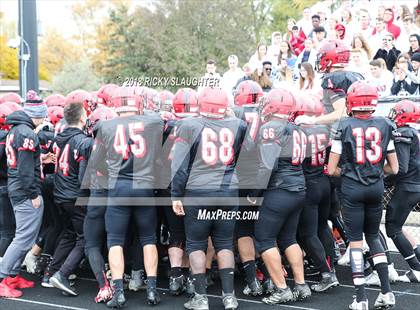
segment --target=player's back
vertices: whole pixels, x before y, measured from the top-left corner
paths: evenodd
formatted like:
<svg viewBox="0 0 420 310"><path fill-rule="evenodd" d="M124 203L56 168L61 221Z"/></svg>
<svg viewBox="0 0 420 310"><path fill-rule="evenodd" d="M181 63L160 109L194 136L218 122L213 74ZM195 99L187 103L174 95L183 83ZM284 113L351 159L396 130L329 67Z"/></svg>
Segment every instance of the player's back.
<svg viewBox="0 0 420 310"><path fill-rule="evenodd" d="M291 191L301 191L305 189L305 181L301 164L305 156L304 147L306 139L305 135L298 126L285 120L271 120L260 127L259 139L260 157L262 162L271 163L275 163L272 168L271 176L268 185L268 189L275 189L279 188ZM270 148L275 145L278 146L275 148ZM259 181L260 184L264 183Z"/></svg>
<svg viewBox="0 0 420 310"><path fill-rule="evenodd" d="M329 138L330 134L328 126L322 125L314 125L308 126L302 125L301 130L306 134L306 156L302 164L305 176L307 178L317 177L323 175L324 171L324 166L326 158L326 150L329 144Z"/></svg>
<svg viewBox="0 0 420 310"><path fill-rule="evenodd" d="M108 165L108 170L110 186L118 179L132 180L137 187L148 188L153 188L155 177L155 162L160 153L162 145L162 140L163 122L158 114L149 114L145 115L135 115L123 117L118 117L101 123L98 132L97 139L102 142L102 147L106 153L106 158Z"/></svg>
<svg viewBox="0 0 420 310"><path fill-rule="evenodd" d="M352 117L350 118L342 118L339 122L337 131L342 143L342 175L366 185L375 183L384 176L383 168L387 153L389 147L393 149L393 131L395 128L390 121L382 117L371 117L367 119L363 119Z"/></svg>
<svg viewBox="0 0 420 310"><path fill-rule="evenodd" d="M240 153L237 164L237 171L241 190L242 189L249 189L256 188L256 177L258 169L258 152L255 146L259 128L260 126L260 117L258 111L258 107L250 106L235 106L233 109L236 117L244 121L247 125L247 134L248 147L247 149L243 148Z"/></svg>
<svg viewBox="0 0 420 310"><path fill-rule="evenodd" d="M397 158L399 159L399 171L396 177L396 185L411 191L420 191L420 144L419 140L420 136L420 132L411 127L405 126L397 129L395 136L395 146L397 154Z"/></svg>
<svg viewBox="0 0 420 310"><path fill-rule="evenodd" d="M188 181L187 185L187 189L197 188L201 189L205 188L212 189L216 189L226 186L238 187L238 180L235 170L236 160L246 133L246 124L241 120L235 117L230 117L222 119L212 119L200 117L182 123L191 128L189 129L200 133L192 144L192 151L195 155L192 162ZM183 130L179 128L181 136Z"/></svg>

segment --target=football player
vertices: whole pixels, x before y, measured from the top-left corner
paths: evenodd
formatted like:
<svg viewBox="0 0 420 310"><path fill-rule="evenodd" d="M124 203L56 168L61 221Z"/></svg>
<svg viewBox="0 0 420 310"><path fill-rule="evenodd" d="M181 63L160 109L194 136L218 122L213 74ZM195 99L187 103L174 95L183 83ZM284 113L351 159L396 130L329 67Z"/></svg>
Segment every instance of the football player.
<svg viewBox="0 0 420 310"><path fill-rule="evenodd" d="M349 87L346 98L347 114L352 117L340 119L334 135L328 165L328 173L332 176L342 176L341 194L342 198L342 211L347 230L347 235L350 242L350 256L353 280L356 290L356 296L349 309L368 309L368 302L365 288L363 246L363 233L369 248L370 254L381 283L381 291L375 302L375 308L392 307L395 303L395 298L390 288L386 255L379 239L379 228L383 208L382 201L384 189L384 172L394 174L398 173L398 163L393 140L393 134L394 126L385 118L372 116L377 104L378 94L376 88L366 83L359 81ZM385 158L388 163L384 166Z"/></svg>
<svg viewBox="0 0 420 310"><path fill-rule="evenodd" d="M23 110L13 112L7 117L6 124L11 127L6 139L6 148L8 172L8 193L14 212L16 223L16 230L15 237L6 250L0 263L0 297L19 297L23 295L19 288L29 288L34 286L34 282L26 280L19 275L21 263L26 253L34 244L42 222L43 210L43 199L41 195L41 180L42 174L41 170L40 149L39 141L34 129L41 125L47 115L47 107L41 98L33 91L29 91Z"/></svg>
<svg viewBox="0 0 420 310"><path fill-rule="evenodd" d="M85 241L85 253L99 286L99 291L97 295L94 299L96 303L107 302L112 298L112 292L106 274L104 258L102 252L103 246L106 239L105 223L106 201L108 192L107 191L107 169L104 154L93 155L99 162L96 164L97 170L88 169L86 173L86 177L83 181L82 188L90 188L90 196L83 228ZM95 128L100 124L97 122L113 119L118 115L110 108L101 105L93 111L88 120L89 126L88 131L95 136L96 132ZM91 152L97 152L94 146ZM88 165L89 168L93 165Z"/></svg>
<svg viewBox="0 0 420 310"><path fill-rule="evenodd" d="M5 102L0 105L0 257L2 257L6 251L14 236L15 232L15 219L12 206L9 199L7 189L7 170L6 141L7 135L10 128L6 124L6 117L15 111L23 109L21 106L14 102Z"/></svg>
<svg viewBox="0 0 420 310"><path fill-rule="evenodd" d="M296 110L296 102L292 93L284 89L274 89L269 92L262 108L261 114L266 122L259 130L258 142L260 160L257 178L257 183L261 189L253 191L252 197L248 197L251 203L256 203L255 197L259 197L263 194L264 199L260 211L258 220L255 224L255 231L256 247L264 261L275 287L274 292L267 297L263 298L263 302L269 304L276 304L308 298L311 294L310 288L305 282L304 276L302 251L296 240L297 228L300 214L305 203L305 180L301 164L306 155L303 151L306 137L302 131L294 124L288 121L293 119L292 115ZM282 267L280 252L285 254L292 269L295 285L292 291L286 283Z"/></svg>
<svg viewBox="0 0 420 310"><path fill-rule="evenodd" d="M174 118L166 121L163 142L163 148L161 157L162 167L159 177L159 198L170 198L171 162L173 155L172 151L174 146L177 123L182 120L198 116L198 94L193 89L183 88L177 91L175 95L171 100L171 109L168 108L168 100L161 100L161 106L163 111L172 111ZM188 278L188 268L185 263L185 231L183 218L176 215L173 211L171 206L165 206L163 208L170 235L168 251L171 269L169 283L169 291L171 295L178 295L187 289L187 294L192 294L191 285L187 286L190 282Z"/></svg>
<svg viewBox="0 0 420 310"><path fill-rule="evenodd" d="M223 302L225 309L235 309L239 306L234 293L234 268L233 241L235 218L206 217L200 221L199 214L204 212L210 214L218 211L227 214L238 209L238 183L235 166L241 145L246 135L246 124L241 120L234 117L225 116L228 104L228 96L223 90L215 88L204 88L199 95L199 112L202 117L192 118L180 121L177 125L174 152L171 168L172 174L171 195L174 213L184 217L186 236L186 246L191 267L195 291L194 296L183 306L188 309L208 309L208 300L206 294L206 252L210 235L216 253L223 294Z"/></svg>
<svg viewBox="0 0 420 310"><path fill-rule="evenodd" d="M394 121L398 128L395 137L395 147L399 164L399 171L394 180L395 190L393 197L387 207L385 224L387 236L392 239L394 243L410 267L411 270L404 275L402 281L420 283L420 264L412 245L402 231L402 227L412 209L420 200L420 155L419 132L411 126L416 126L420 119L420 107L418 103L406 100L402 100L395 105L391 112L390 118Z"/></svg>
<svg viewBox="0 0 420 310"><path fill-rule="evenodd" d="M71 273L77 268L84 255L84 247L85 243L83 233L83 224L86 213L86 206L77 204L76 200L84 195L81 185L86 167L88 157L92 147L93 140L85 135L84 128L86 124L87 114L83 102L75 100L67 102L64 111L64 119L66 123L65 129L55 137L55 141L53 146L56 157L56 161L54 181L54 201L57 207L61 210L62 214L64 227L64 232L56 248L49 268L49 272L56 271L49 280L50 284L68 294L74 296L78 294L70 285L68 278Z"/></svg>
<svg viewBox="0 0 420 310"><path fill-rule="evenodd" d="M111 105L115 107L118 117L99 123L95 146L99 147L95 154L103 154L106 158L109 182L108 195L108 204L105 216L105 223L109 253L109 260L113 283L113 298L107 303L107 307L122 307L126 301L123 289L124 260L123 247L125 243L126 230L132 217L137 227L139 240L143 248L145 266L147 277L147 302L153 306L161 301L156 288L156 283L158 256L156 244L156 228L157 218L153 191L156 173L155 160L161 155L163 123L158 113L144 113L143 101L133 87L121 87L113 92ZM99 160L92 156L90 162L97 163Z"/></svg>
<svg viewBox="0 0 420 310"><path fill-rule="evenodd" d="M299 225L298 234L300 241L305 252L312 260L316 269L320 271L321 275L321 279L320 283L312 286L311 289L316 292L323 292L339 284L333 269L333 257L327 255L323 244L320 239L325 240L329 240L329 230L328 221L330 210L330 197L331 191L329 179L324 173L324 167L326 154L326 150L329 144L329 130L327 126L323 125L306 125L302 124L300 129L306 134L306 155L302 165L305 177L306 189L306 194L305 205L301 214ZM323 112L323 108L322 104L318 98L306 93L300 95L296 95L297 105L297 113L312 116L320 116ZM334 248L334 244L328 246Z"/></svg>
<svg viewBox="0 0 420 310"><path fill-rule="evenodd" d="M241 119L247 123L247 134L252 142L256 142L256 140L260 124L260 119L258 111L259 104L264 94L262 89L259 84L253 81L243 81L237 87L234 94L234 105L233 110L237 118ZM236 223L236 236L238 240L238 248L241 261L245 272L246 286L242 292L246 295L258 296L263 294L263 288L256 277L256 258L255 247L253 239L254 235L254 224L255 220L238 220ZM258 169L258 155L256 146L248 150L242 150L238 158L237 169L240 187L238 196L245 200L251 189L255 189L257 185L255 177ZM266 291L274 288L270 280L269 275L261 259L259 259L259 264L260 270L264 272ZM240 212L255 211L255 207L249 203L246 205L241 204L239 208Z"/></svg>

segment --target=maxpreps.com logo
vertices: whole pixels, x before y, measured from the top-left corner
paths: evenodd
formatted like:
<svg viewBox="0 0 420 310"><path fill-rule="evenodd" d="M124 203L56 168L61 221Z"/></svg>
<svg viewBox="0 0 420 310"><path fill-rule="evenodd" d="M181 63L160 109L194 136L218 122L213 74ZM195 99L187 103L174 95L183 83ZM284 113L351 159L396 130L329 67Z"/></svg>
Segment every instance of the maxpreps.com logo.
<svg viewBox="0 0 420 310"><path fill-rule="evenodd" d="M220 209L214 210L200 209L198 213L197 219L200 220L258 220L259 216L259 211L225 211Z"/></svg>

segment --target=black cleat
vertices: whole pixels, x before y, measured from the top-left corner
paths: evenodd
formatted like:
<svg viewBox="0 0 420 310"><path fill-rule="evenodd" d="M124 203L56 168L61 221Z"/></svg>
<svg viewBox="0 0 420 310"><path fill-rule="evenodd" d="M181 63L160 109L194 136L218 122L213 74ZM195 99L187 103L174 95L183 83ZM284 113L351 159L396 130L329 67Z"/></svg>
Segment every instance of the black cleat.
<svg viewBox="0 0 420 310"><path fill-rule="evenodd" d="M57 271L49 280L50 284L56 288L64 292L69 295L73 296L77 296L78 295L76 291L72 288L70 283L68 279L62 275L60 271Z"/></svg>
<svg viewBox="0 0 420 310"><path fill-rule="evenodd" d="M148 288L147 291L147 296L148 304L153 306L159 304L160 302L160 298L159 294L155 288Z"/></svg>
<svg viewBox="0 0 420 310"><path fill-rule="evenodd" d="M276 288L273 282L272 282L271 278L269 278L265 280L262 285L263 286L264 294L271 294L275 292Z"/></svg>
<svg viewBox="0 0 420 310"><path fill-rule="evenodd" d="M324 292L335 286L339 286L339 283L336 276L334 272L326 272L321 274L322 278L320 282L311 286L311 289L315 292Z"/></svg>
<svg viewBox="0 0 420 310"><path fill-rule="evenodd" d="M171 276L169 280L169 293L174 296L177 296L183 293L185 289L185 283L184 276L182 275L178 277L175 277L177 278Z"/></svg>
<svg viewBox="0 0 420 310"><path fill-rule="evenodd" d="M257 296L262 295L264 291L262 286L260 282L255 278L253 282L247 284L243 291L243 294L247 296Z"/></svg>
<svg viewBox="0 0 420 310"><path fill-rule="evenodd" d="M187 295L191 297L194 294L195 290L193 281L191 277L192 276L188 276L185 287L185 291Z"/></svg>
<svg viewBox="0 0 420 310"><path fill-rule="evenodd" d="M293 292L294 299L295 301L302 300L303 300L311 296L311 291L308 285L306 283L304 284L295 284L295 285L292 292Z"/></svg>
<svg viewBox="0 0 420 310"><path fill-rule="evenodd" d="M126 299L124 295L124 291L122 290L114 290L112 299L111 300L107 302L106 306L110 308L122 308L125 304L126 303Z"/></svg>

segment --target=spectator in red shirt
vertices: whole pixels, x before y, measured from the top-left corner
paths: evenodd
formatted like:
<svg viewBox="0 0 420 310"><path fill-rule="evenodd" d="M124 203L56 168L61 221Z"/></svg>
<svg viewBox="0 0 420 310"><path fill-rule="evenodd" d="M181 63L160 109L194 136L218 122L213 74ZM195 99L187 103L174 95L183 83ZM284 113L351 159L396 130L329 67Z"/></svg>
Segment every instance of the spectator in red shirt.
<svg viewBox="0 0 420 310"><path fill-rule="evenodd" d="M393 35L396 40L399 36L401 32L401 28L393 23L394 19L394 14L392 9L390 8L386 8L384 14L384 20L387 25L387 31L393 34Z"/></svg>

